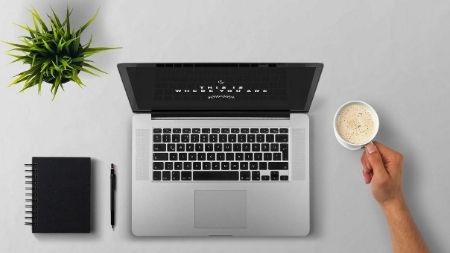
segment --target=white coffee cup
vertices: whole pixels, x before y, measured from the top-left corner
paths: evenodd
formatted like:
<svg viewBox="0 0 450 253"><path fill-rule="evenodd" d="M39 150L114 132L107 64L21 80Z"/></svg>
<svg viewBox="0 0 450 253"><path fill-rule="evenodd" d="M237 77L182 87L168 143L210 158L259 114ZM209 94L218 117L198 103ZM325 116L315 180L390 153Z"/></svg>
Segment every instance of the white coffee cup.
<svg viewBox="0 0 450 253"><path fill-rule="evenodd" d="M348 101L339 107L335 114L333 124L334 131L337 141L344 147L350 150L357 150L362 149L365 145L369 143L374 139L378 132L379 128L379 119L377 114L373 107L368 104L368 103L361 101ZM352 103L360 104L364 105L367 109L371 116L374 124L374 130L370 138L369 137L365 143L351 143L342 138L337 129L337 124L339 115L343 108L350 104L354 104Z"/></svg>

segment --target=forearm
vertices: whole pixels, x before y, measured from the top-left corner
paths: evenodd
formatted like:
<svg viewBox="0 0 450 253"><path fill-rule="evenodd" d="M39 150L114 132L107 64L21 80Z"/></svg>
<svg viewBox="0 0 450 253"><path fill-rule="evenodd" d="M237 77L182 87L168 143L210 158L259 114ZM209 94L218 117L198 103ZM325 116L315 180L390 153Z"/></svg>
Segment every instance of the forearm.
<svg viewBox="0 0 450 253"><path fill-rule="evenodd" d="M391 240L392 242L393 252L398 253L402 253L406 252L410 253L429 252L427 248L426 244L421 235L404 201L402 200L398 200L383 206L383 210L385 214L390 231Z"/></svg>

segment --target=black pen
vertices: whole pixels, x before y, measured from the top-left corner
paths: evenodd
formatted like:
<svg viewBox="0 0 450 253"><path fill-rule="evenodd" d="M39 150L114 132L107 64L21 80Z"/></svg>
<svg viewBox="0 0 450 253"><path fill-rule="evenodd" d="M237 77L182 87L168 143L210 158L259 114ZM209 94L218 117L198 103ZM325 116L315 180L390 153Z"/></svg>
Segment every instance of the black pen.
<svg viewBox="0 0 450 253"><path fill-rule="evenodd" d="M110 202L111 220L111 226L114 231L115 221L115 199L116 181L116 175L114 170L114 166L115 165L111 164L110 181Z"/></svg>

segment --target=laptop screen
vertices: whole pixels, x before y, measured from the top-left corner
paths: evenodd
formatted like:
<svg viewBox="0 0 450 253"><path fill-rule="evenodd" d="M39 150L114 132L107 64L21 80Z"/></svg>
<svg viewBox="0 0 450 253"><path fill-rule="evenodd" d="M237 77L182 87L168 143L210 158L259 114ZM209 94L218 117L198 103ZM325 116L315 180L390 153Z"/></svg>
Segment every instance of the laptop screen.
<svg viewBox="0 0 450 253"><path fill-rule="evenodd" d="M192 111L196 110L207 111L250 111L254 110L263 111L289 111L308 112L320 75L323 65L319 63L309 63L305 64L295 63L257 64L251 63L247 64L241 63L232 64L206 63L196 64L192 63L176 64L139 64L125 63L118 66L133 112L169 111Z"/></svg>

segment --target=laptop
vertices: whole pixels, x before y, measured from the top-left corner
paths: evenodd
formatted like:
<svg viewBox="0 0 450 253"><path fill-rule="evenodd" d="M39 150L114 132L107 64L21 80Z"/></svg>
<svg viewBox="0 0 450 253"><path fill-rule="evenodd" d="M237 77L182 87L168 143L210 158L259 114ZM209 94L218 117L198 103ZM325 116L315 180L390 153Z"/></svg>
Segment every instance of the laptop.
<svg viewBox="0 0 450 253"><path fill-rule="evenodd" d="M118 67L133 113L132 124L132 233L137 236L306 236L310 230L309 129L308 113L323 67L320 63L122 63Z"/></svg>

